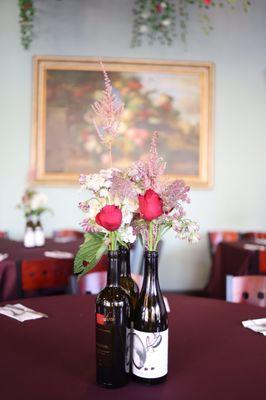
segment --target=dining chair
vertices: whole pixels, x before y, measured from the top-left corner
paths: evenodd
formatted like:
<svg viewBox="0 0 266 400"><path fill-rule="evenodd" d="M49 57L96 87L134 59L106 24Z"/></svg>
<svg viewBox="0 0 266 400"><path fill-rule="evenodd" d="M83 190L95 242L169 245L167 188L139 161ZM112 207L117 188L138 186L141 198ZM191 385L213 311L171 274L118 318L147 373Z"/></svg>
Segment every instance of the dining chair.
<svg viewBox="0 0 266 400"><path fill-rule="evenodd" d="M236 303L240 303L254 305L262 307L266 306L266 275L252 275L238 276L226 275L226 300L230 302Z"/></svg>
<svg viewBox="0 0 266 400"><path fill-rule="evenodd" d="M79 238L83 238L84 234L83 232L77 230L69 229L64 229L60 230L54 230L53 233L53 237L55 238L59 238L68 237L77 239Z"/></svg>
<svg viewBox="0 0 266 400"><path fill-rule="evenodd" d="M68 287L69 289L69 293L74 294L97 294L106 286L107 278L107 271L100 271L96 272L91 272L78 278L73 275L69 277L69 283ZM135 281L141 290L143 280L143 276L136 274L130 274Z"/></svg>
<svg viewBox="0 0 266 400"><path fill-rule="evenodd" d="M216 249L219 243L224 241L225 242L235 242L239 240L240 238L240 233L236 231L212 231L208 233L209 246L211 257L213 257L216 251Z"/></svg>
<svg viewBox="0 0 266 400"><path fill-rule="evenodd" d="M249 240L262 239L266 239L266 233L264 232L245 232L241 234L241 238L245 240Z"/></svg>
<svg viewBox="0 0 266 400"><path fill-rule="evenodd" d="M48 258L50 259L30 260L24 260L17 262L18 291L19 297L31 297L56 294L64 294L67 288L69 276L73 273L73 259L60 259Z"/></svg>
<svg viewBox="0 0 266 400"><path fill-rule="evenodd" d="M0 238L7 239L8 237L8 233L5 231L0 231Z"/></svg>

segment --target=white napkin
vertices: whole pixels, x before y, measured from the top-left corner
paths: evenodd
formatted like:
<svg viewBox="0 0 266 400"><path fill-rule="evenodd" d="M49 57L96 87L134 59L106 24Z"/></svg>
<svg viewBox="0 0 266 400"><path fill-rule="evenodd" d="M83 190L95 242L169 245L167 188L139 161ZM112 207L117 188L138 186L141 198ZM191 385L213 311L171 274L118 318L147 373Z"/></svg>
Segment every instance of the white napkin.
<svg viewBox="0 0 266 400"><path fill-rule="evenodd" d="M251 250L251 251L262 250L262 251L265 250L265 246L254 244L244 244L244 249Z"/></svg>
<svg viewBox="0 0 266 400"><path fill-rule="evenodd" d="M67 236L69 237L65 236L67 237L58 237L54 238L54 242L59 243L67 243L71 242L76 241L76 238L72 236Z"/></svg>
<svg viewBox="0 0 266 400"><path fill-rule="evenodd" d="M69 252L58 251L54 250L56 251L45 251L44 254L47 257L61 259L69 259L74 258L74 256L73 254Z"/></svg>
<svg viewBox="0 0 266 400"><path fill-rule="evenodd" d="M36 319L44 317L46 318L48 317L46 314L38 312L26 307L19 303L12 305L8 304L2 307L0 307L0 314L13 318L21 322L28 320Z"/></svg>
<svg viewBox="0 0 266 400"><path fill-rule="evenodd" d="M257 238L253 241L255 241L255 243L266 246L266 239L264 238Z"/></svg>
<svg viewBox="0 0 266 400"><path fill-rule="evenodd" d="M4 259L8 258L8 254L6 253L0 253L0 262L6 260Z"/></svg>
<svg viewBox="0 0 266 400"><path fill-rule="evenodd" d="M242 325L246 328L253 330L255 332L261 333L266 336L266 318L260 318L262 319L258 319L242 321Z"/></svg>

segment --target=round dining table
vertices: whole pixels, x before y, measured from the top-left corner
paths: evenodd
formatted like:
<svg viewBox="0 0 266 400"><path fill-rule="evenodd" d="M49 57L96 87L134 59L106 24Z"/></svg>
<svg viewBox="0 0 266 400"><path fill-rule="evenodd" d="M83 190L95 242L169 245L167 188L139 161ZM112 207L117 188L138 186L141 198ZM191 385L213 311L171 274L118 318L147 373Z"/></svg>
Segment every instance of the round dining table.
<svg viewBox="0 0 266 400"><path fill-rule="evenodd" d="M166 294L170 306L169 321L170 340L169 345L169 372L167 381L163 384L151 386L136 383L131 380L127 386L117 389L107 389L97 386L95 379L95 336L94 319L95 295L65 295L50 297L35 298L19 301L23 304L37 311L47 314L49 318L44 318L22 322L0 315L0 340L1 346L0 369L0 398L11 400L92 400L111 399L142 400L247 400L264 398L266 391L265 365L266 355L266 337L243 327L241 321L250 319L266 317L266 309L247 305L226 303L225 301Z"/></svg>

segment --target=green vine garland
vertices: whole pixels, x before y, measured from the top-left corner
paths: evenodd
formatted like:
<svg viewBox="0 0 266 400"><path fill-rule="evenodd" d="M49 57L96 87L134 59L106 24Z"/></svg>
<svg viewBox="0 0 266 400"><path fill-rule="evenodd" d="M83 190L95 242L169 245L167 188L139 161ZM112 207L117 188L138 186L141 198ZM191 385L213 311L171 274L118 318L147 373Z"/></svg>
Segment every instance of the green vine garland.
<svg viewBox="0 0 266 400"><path fill-rule="evenodd" d="M20 0L18 1L19 7L19 20L21 35L21 43L24 49L28 49L30 46L33 40L33 35L34 21L35 11L34 4L33 0Z"/></svg>
<svg viewBox="0 0 266 400"><path fill-rule="evenodd" d="M189 13L193 6L198 8L199 18L204 33L209 34L213 28L211 22L209 11L216 6L221 7L228 6L233 10L237 4L242 1L243 10L246 12L251 4L250 0L134 0L133 13L133 25L131 47L140 47L144 38L148 39L148 43L151 44L157 40L162 44L167 45L171 45L176 34L176 21L179 20L180 38L185 44L188 30ZM28 49L32 43L34 34L34 19L36 11L35 9L34 0L18 0L19 10L19 20L21 35L21 42L24 49Z"/></svg>
<svg viewBox="0 0 266 400"><path fill-rule="evenodd" d="M213 28L209 14L210 10L217 6L221 8L228 6L233 10L238 3L242 1L243 10L247 12L250 5L250 0L180 0L176 1L168 0L135 0L133 10L134 21L133 22L132 39L131 43L132 47L136 47L141 46L143 38L147 38L150 45L157 40L163 44L171 45L176 34L175 29L177 18L179 22L180 37L185 44L188 30L189 13L193 8L197 7L200 22L204 33L209 34ZM175 6L177 2L177 11Z"/></svg>

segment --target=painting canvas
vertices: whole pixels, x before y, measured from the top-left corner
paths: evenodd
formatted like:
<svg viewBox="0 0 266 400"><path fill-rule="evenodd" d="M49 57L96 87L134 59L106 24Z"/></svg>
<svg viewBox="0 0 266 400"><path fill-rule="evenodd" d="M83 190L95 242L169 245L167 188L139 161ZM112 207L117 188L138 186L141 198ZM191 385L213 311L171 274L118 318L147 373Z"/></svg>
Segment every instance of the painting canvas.
<svg viewBox="0 0 266 400"><path fill-rule="evenodd" d="M144 60L117 60L107 59L103 61L111 80L115 94L125 105L120 126L120 133L113 147L113 163L115 167L126 168L134 161L145 156L148 151L153 131L159 131L159 153L167 162L166 175L185 179L187 183L197 186L208 186L211 182L211 165L212 161L211 146L212 94L213 65L206 63L190 64L174 62L159 62ZM101 98L104 82L99 60L88 58L62 58L36 57L34 61L35 67L34 90L33 157L33 167L36 181L44 183L77 183L79 173L93 173L109 166L109 158L106 150L100 142L92 121L95 116L90 105Z"/></svg>

